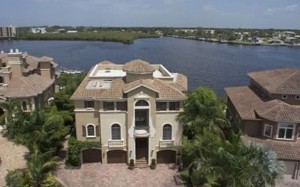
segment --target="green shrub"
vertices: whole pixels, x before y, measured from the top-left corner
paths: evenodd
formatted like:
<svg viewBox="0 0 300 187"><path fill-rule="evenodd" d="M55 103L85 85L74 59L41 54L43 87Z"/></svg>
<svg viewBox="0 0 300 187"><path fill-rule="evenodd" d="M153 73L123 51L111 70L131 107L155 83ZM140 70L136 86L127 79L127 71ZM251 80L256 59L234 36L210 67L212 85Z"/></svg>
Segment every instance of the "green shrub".
<svg viewBox="0 0 300 187"><path fill-rule="evenodd" d="M6 185L9 187L21 187L19 186L25 187L29 187L30 180L29 179L26 175L26 173L24 169L17 169L15 170L9 171L7 175L5 177Z"/></svg>
<svg viewBox="0 0 300 187"><path fill-rule="evenodd" d="M101 144L102 143L98 142L78 141L76 138L72 137L70 137L68 141L68 148L66 164L69 165L74 166L76 167L81 166L81 162L80 157L81 151L82 149L95 148L101 148Z"/></svg>
<svg viewBox="0 0 300 187"><path fill-rule="evenodd" d="M80 156L80 150L81 150L80 146L80 142L75 139L77 138L71 137L70 137L68 141L68 146L67 157L66 164L68 165L75 166L79 166L81 165Z"/></svg>

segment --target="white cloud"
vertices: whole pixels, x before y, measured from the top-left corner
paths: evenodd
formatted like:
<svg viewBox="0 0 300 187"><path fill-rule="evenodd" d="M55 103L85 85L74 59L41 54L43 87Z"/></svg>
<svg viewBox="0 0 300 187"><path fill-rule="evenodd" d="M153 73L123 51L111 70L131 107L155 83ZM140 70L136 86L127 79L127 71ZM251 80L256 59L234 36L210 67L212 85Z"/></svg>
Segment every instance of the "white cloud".
<svg viewBox="0 0 300 187"><path fill-rule="evenodd" d="M294 11L299 8L298 4L292 4L294 5L285 6L287 7L275 8L271 8L267 9L266 14L268 15L272 15L276 13L285 12L290 12Z"/></svg>

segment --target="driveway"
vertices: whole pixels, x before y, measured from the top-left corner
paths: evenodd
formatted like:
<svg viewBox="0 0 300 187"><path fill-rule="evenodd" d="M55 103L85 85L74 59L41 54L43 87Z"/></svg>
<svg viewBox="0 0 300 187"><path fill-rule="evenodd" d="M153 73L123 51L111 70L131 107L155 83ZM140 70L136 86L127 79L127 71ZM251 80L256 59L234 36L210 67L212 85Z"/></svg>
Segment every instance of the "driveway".
<svg viewBox="0 0 300 187"><path fill-rule="evenodd" d="M127 169L128 166L125 164L106 164L104 165L97 163L93 164L83 164L81 169L64 169L62 164L60 168L56 172L57 178L67 187L83 187L81 186L90 187L170 187L177 186L174 181L173 176L177 174L176 170L172 164L158 164L155 170L152 170L148 168L144 168L142 169L136 168L132 170Z"/></svg>
<svg viewBox="0 0 300 187"><path fill-rule="evenodd" d="M0 166L0 187L6 186L5 185L5 179L4 179L8 171L9 170L13 170L19 168L25 168L26 166L26 161L24 158L25 153L29 151L23 146L14 144L13 142L7 140L7 138L1 136L3 135L0 132L0 155L2 162Z"/></svg>

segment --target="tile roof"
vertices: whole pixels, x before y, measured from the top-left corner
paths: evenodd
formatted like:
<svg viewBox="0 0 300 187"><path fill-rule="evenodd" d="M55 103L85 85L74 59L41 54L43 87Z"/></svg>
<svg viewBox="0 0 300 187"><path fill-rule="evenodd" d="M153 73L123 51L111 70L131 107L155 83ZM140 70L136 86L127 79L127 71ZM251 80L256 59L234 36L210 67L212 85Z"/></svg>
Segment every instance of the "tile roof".
<svg viewBox="0 0 300 187"><path fill-rule="evenodd" d="M278 100L273 100L275 101L269 101L272 102L272 105L270 105L270 108L266 108L266 106L264 110L257 110L257 114L261 117L267 119L278 122L295 122L300 123L300 108L299 106L291 105L288 104Z"/></svg>
<svg viewBox="0 0 300 187"><path fill-rule="evenodd" d="M299 94L300 92L300 69L290 68L286 68L284 69L280 69L264 71L254 72L248 73L248 76L263 87L264 88L270 93L281 94Z"/></svg>
<svg viewBox="0 0 300 187"><path fill-rule="evenodd" d="M105 60L106 61L102 61L97 64L104 65L108 65L115 64L109 61Z"/></svg>
<svg viewBox="0 0 300 187"><path fill-rule="evenodd" d="M12 78L7 86L2 93L6 97L10 98L17 97L28 97L35 96L42 93L54 83L54 80L47 79L37 74L31 74L30 76L25 77Z"/></svg>
<svg viewBox="0 0 300 187"><path fill-rule="evenodd" d="M151 73L156 70L155 69L155 68L148 63L148 62L138 59L137 60L133 60L127 63L123 66L123 70L127 72L134 73Z"/></svg>
<svg viewBox="0 0 300 187"><path fill-rule="evenodd" d="M226 93L232 102L236 109L242 119L257 119L257 115L262 118L264 118L272 121L281 122L300 122L300 106L292 105L288 104L276 99L265 102L259 98L249 87L245 86L243 87L239 87L225 88Z"/></svg>
<svg viewBox="0 0 300 187"><path fill-rule="evenodd" d="M287 141L282 141L270 139L260 139L246 136L242 136L242 140L246 143L250 142L257 143L265 145L269 148L277 153L277 155L278 159L293 160L300 160L300 141L295 142Z"/></svg>
<svg viewBox="0 0 300 187"><path fill-rule="evenodd" d="M104 99L119 99L123 98L123 94L131 91L132 90L141 86L147 87L152 90L158 93L158 99L185 99L186 95L182 92L187 90L187 79L184 75L180 74L177 75L177 80L174 80L174 82L166 81L161 80L157 78L151 79L147 79L137 80L132 82L126 83L123 78L112 79L109 89L88 89L87 86L91 80L100 82L104 80L95 79L91 79L88 75L95 68L93 67L81 83L73 94L71 98L75 100L78 99L89 99L93 98Z"/></svg>

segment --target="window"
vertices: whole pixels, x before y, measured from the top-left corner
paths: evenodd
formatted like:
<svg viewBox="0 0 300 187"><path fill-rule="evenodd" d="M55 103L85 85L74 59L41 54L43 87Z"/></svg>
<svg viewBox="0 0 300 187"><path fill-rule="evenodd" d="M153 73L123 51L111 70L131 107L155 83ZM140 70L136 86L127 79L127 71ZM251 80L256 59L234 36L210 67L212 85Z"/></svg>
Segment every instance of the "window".
<svg viewBox="0 0 300 187"><path fill-rule="evenodd" d="M84 101L84 107L87 108L94 108L94 101Z"/></svg>
<svg viewBox="0 0 300 187"><path fill-rule="evenodd" d="M158 102L157 101L156 106L157 109L155 110L160 111L166 111L167 109L167 102Z"/></svg>
<svg viewBox="0 0 300 187"><path fill-rule="evenodd" d="M0 78L0 83L4 83L4 79L1 75Z"/></svg>
<svg viewBox="0 0 300 187"><path fill-rule="evenodd" d="M169 110L179 110L180 106L180 103L178 102L169 102Z"/></svg>
<svg viewBox="0 0 300 187"><path fill-rule="evenodd" d="M296 95L295 98L296 100L300 100L300 95Z"/></svg>
<svg viewBox="0 0 300 187"><path fill-rule="evenodd" d="M294 129L294 124L279 124L278 129L278 134L277 132L278 139L284 139L291 140L293 139Z"/></svg>
<svg viewBox="0 0 300 187"><path fill-rule="evenodd" d="M140 100L134 105L139 106L149 106L148 102L144 100Z"/></svg>
<svg viewBox="0 0 300 187"><path fill-rule="evenodd" d="M90 124L86 126L86 131L87 137L96 137L95 130L95 126L92 124Z"/></svg>
<svg viewBox="0 0 300 187"><path fill-rule="evenodd" d="M127 102L118 102L116 103L117 107L116 105L117 109L118 110L124 111L127 110Z"/></svg>
<svg viewBox="0 0 300 187"><path fill-rule="evenodd" d="M287 99L287 95L282 95L282 99Z"/></svg>
<svg viewBox="0 0 300 187"><path fill-rule="evenodd" d="M272 136L273 126L266 124L265 123L264 130L264 136L269 137L271 138Z"/></svg>
<svg viewBox="0 0 300 187"><path fill-rule="evenodd" d="M110 110L114 110L114 102L103 102L103 107L104 111Z"/></svg>
<svg viewBox="0 0 300 187"><path fill-rule="evenodd" d="M300 128L298 128L298 132L297 139L300 139Z"/></svg>
<svg viewBox="0 0 300 187"><path fill-rule="evenodd" d="M163 126L163 140L171 140L172 138L172 126L169 124L167 124Z"/></svg>
<svg viewBox="0 0 300 187"><path fill-rule="evenodd" d="M22 104L22 108L25 112L27 109L27 105L26 101L23 101Z"/></svg>
<svg viewBox="0 0 300 187"><path fill-rule="evenodd" d="M121 138L121 134L120 130L121 132L120 125L116 124L113 124L111 128L111 134L112 132L111 136L112 140L120 140Z"/></svg>

